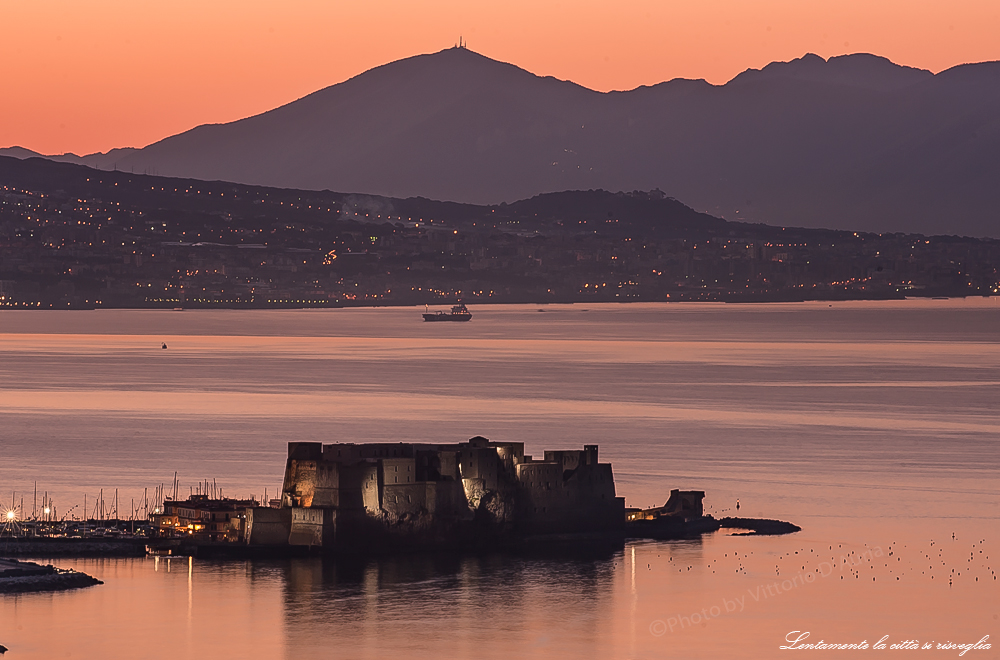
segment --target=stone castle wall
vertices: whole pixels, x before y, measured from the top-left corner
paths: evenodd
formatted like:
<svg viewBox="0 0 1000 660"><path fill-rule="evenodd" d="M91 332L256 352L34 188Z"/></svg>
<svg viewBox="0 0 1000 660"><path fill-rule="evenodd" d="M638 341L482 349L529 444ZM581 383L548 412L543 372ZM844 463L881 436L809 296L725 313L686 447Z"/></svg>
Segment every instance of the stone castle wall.
<svg viewBox="0 0 1000 660"><path fill-rule="evenodd" d="M624 501L616 496L611 464L599 464L597 446L587 446L582 450L544 452L544 461L525 456L523 443L494 443L479 437L457 444L352 444L290 443L281 500L283 508L291 510L288 526L289 543L315 545L344 550L355 548L380 548L398 544L409 546L504 542L549 535L616 535L624 529ZM273 526L260 528L263 518L257 524L270 542L282 533Z"/></svg>

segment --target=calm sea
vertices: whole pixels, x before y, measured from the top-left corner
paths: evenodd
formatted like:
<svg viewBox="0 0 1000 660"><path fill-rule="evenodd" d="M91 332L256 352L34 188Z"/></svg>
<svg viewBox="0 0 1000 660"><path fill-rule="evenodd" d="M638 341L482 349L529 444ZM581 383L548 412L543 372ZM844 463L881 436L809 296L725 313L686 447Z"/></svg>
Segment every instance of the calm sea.
<svg viewBox="0 0 1000 660"><path fill-rule="evenodd" d="M671 488L706 490L709 513L730 515L739 499L740 515L790 520L804 531L780 538L712 534L699 541L628 543L623 552L599 557L422 556L376 561L215 562L189 559L59 560L106 581L104 586L66 593L0 596L0 640L12 658L682 658L765 658L782 656L788 635L829 643L933 643L920 657L958 658L961 649L938 650L936 644L970 644L990 634L994 648L971 650L961 657L995 657L1000 626L1000 526L1000 309L995 298L966 300L748 305L686 304L480 306L466 324L423 324L417 308L292 311L159 311L9 312L0 314L0 506L32 511L35 490L52 498L59 516L76 516L100 496L124 514L177 471L181 495L208 479L229 496L273 494L280 485L287 441L461 441L475 435L526 443L527 453L597 444L629 506L661 504ZM823 652L824 657L857 657L869 650Z"/></svg>

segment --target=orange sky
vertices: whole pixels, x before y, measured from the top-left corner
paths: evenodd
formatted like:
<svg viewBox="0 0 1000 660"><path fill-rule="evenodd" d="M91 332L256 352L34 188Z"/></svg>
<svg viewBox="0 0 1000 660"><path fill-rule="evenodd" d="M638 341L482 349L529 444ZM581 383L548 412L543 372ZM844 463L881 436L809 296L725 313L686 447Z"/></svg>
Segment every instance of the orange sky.
<svg viewBox="0 0 1000 660"><path fill-rule="evenodd" d="M155 3L132 0L0 0L3 34L0 44L1 63L0 146L20 145L45 153L104 151L117 146L141 146L202 123L229 121L261 112L389 61L451 46L462 33L473 50L541 74L570 79L598 90L625 89L678 77L701 78L720 84L744 69L813 52L825 56L868 51L935 72L963 62L1000 59L1000 2L989 0L472 0L322 2L317 0L161 0Z"/></svg>

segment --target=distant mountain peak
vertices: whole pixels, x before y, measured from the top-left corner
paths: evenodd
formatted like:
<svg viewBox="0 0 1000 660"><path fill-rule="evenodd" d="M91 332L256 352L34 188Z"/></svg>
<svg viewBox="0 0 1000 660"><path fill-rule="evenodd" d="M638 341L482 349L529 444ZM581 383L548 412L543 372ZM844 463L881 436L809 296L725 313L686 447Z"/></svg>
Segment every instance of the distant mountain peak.
<svg viewBox="0 0 1000 660"><path fill-rule="evenodd" d="M760 69L748 69L731 80L727 85L736 85L767 80L790 80L839 85L882 91L892 91L925 81L934 76L930 71L896 64L887 58L867 53L858 53L836 56L826 59L811 52L787 62L773 62Z"/></svg>
<svg viewBox="0 0 1000 660"><path fill-rule="evenodd" d="M1000 130L1000 62L965 65L935 74L864 53L825 58L813 53L744 72L724 85L680 79L627 91L603 93L499 61L457 46L382 65L265 113L225 124L203 125L139 149L114 150L106 154L52 157L104 169L302 189L342 190L401 198L419 197L492 204L560 190L662 190L702 211L750 222L802 225L996 235L1000 202ZM16 148L9 154L23 158L34 154Z"/></svg>
<svg viewBox="0 0 1000 660"><path fill-rule="evenodd" d="M465 47L453 46L436 52L420 54L393 61L373 68L352 78L356 79L375 71L414 68L421 68L473 67L514 70L530 75L536 75L512 64L494 59Z"/></svg>
<svg viewBox="0 0 1000 660"><path fill-rule="evenodd" d="M447 96L478 90L497 90L513 85L557 83L585 89L575 83L546 76L540 76L513 64L493 59L466 47L453 46L436 52L417 55L405 58L372 68L343 82L332 85L315 93L322 95L332 90L351 89L366 94L378 88L393 89L392 93L397 94L402 90L423 90L430 95L443 94Z"/></svg>

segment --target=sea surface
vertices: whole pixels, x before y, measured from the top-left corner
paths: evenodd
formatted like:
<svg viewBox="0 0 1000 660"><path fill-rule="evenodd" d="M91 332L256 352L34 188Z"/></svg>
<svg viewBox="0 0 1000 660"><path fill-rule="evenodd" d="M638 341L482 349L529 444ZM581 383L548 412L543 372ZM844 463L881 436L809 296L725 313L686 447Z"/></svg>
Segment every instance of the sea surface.
<svg viewBox="0 0 1000 660"><path fill-rule="evenodd" d="M0 596L0 643L10 648L6 658L288 658L768 658L788 655L787 641L868 644L864 650L802 650L809 657L859 657L876 652L946 658L997 658L1000 628L1000 308L996 299L736 305L680 304L478 306L470 323L422 324L420 307L290 311L25 311L0 313L0 505L27 515L47 495L60 516L73 517L101 502L125 516L177 473L182 496L207 480L227 496L272 496L280 488L287 442L459 442L476 435L526 443L527 454L599 443L602 461L613 462L618 493L632 506L663 504L671 488L707 490L706 509L716 515L738 515L789 520L804 528L796 535L765 537L714 533L697 541L628 543L623 551L597 556L443 555L337 562L314 560L232 562L177 558L57 560L104 580L103 586L62 593ZM938 644L973 644L989 634L990 649L937 648ZM921 651L891 649L909 639L932 647Z"/></svg>

